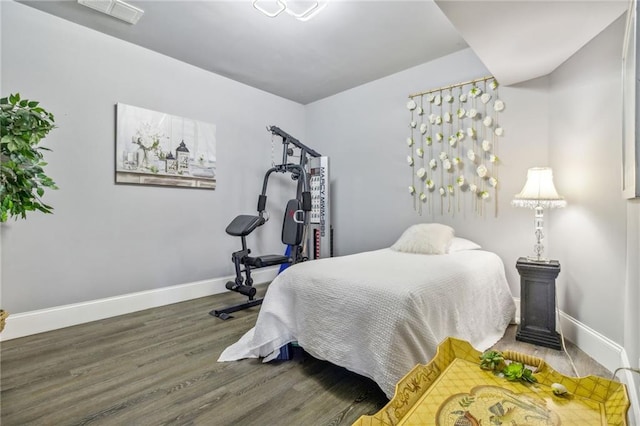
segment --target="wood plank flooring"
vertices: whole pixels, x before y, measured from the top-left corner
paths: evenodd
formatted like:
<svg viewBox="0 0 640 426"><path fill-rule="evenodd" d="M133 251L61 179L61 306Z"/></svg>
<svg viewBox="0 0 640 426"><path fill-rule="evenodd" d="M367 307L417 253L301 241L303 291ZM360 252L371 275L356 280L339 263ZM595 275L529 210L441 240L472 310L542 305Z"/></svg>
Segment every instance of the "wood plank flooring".
<svg viewBox="0 0 640 426"><path fill-rule="evenodd" d="M130 314L1 343L0 421L3 426L22 425L297 425L349 425L361 415L374 413L387 403L387 399L374 382L344 369L299 352L292 361L265 364L255 359L224 363L215 362L220 353L254 325L259 307L237 312L232 320L222 321L208 315L209 310L244 301L241 295L228 292L221 294ZM561 352L514 341L515 327L511 326L496 348L501 350L510 349L533 354L544 359L559 372L572 375L570 366ZM568 347L581 375L594 374L610 378L610 373L568 342Z"/></svg>

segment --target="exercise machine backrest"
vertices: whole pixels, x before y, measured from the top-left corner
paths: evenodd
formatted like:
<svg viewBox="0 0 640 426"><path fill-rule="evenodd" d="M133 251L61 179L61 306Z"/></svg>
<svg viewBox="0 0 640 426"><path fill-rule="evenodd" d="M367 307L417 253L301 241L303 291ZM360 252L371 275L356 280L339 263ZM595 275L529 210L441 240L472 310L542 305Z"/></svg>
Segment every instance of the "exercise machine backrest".
<svg viewBox="0 0 640 426"><path fill-rule="evenodd" d="M297 217L302 210L302 203L296 199L290 199L287 204L284 215L281 239L283 244L291 246L297 246L302 243L304 232L304 220L301 220Z"/></svg>

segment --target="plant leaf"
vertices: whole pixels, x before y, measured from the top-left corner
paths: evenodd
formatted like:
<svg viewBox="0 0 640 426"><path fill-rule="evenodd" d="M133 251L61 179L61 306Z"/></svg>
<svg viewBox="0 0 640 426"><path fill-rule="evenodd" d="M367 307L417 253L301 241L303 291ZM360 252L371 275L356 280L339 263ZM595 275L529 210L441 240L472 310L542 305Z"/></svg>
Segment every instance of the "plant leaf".
<svg viewBox="0 0 640 426"><path fill-rule="evenodd" d="M46 175L43 168L48 165L43 159L43 152L49 149L37 145L55 126L53 120L53 115L40 106L38 101L23 99L16 93L0 99L0 222L4 222L11 217L18 218L26 218L26 213L32 211L40 211L46 213L52 213L53 208L41 202L40 198L45 194L45 188L58 189L54 181Z"/></svg>

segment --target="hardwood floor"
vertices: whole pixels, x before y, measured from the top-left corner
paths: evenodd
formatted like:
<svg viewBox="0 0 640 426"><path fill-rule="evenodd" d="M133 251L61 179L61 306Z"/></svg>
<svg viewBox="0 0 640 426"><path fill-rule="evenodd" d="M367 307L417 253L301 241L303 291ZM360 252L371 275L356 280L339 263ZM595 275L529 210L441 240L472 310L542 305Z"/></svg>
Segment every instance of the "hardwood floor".
<svg viewBox="0 0 640 426"><path fill-rule="evenodd" d="M361 415L374 413L387 403L387 399L374 382L344 369L299 352L292 361L265 364L255 359L224 363L215 362L221 351L254 325L259 307L235 313L234 319L223 321L208 315L209 310L244 301L239 294L226 293L130 314L1 343L0 419L3 426L22 425L269 425L349 425ZM572 374L565 356L560 352L514 341L515 327L511 326L496 348L503 350L508 348L545 358L552 367L565 374ZM568 347L581 375L594 374L610 378L610 373L568 342Z"/></svg>

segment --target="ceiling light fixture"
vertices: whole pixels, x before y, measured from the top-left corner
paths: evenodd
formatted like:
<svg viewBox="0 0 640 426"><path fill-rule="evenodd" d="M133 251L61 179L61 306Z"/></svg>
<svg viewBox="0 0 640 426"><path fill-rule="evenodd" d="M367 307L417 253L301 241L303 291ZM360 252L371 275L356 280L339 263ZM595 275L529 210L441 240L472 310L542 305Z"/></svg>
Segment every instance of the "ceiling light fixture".
<svg viewBox="0 0 640 426"><path fill-rule="evenodd" d="M132 24L136 24L140 18L144 13L144 11L121 0L77 0L79 4L83 5L113 17Z"/></svg>
<svg viewBox="0 0 640 426"><path fill-rule="evenodd" d="M329 0L319 1L314 1L278 0L273 1L259 0L253 0L252 4L254 8L261 12L266 16L272 18L279 16L282 12L286 12L288 14L301 21L307 21L316 15L327 6ZM275 7L268 9L264 7L267 3L271 4L275 3Z"/></svg>

